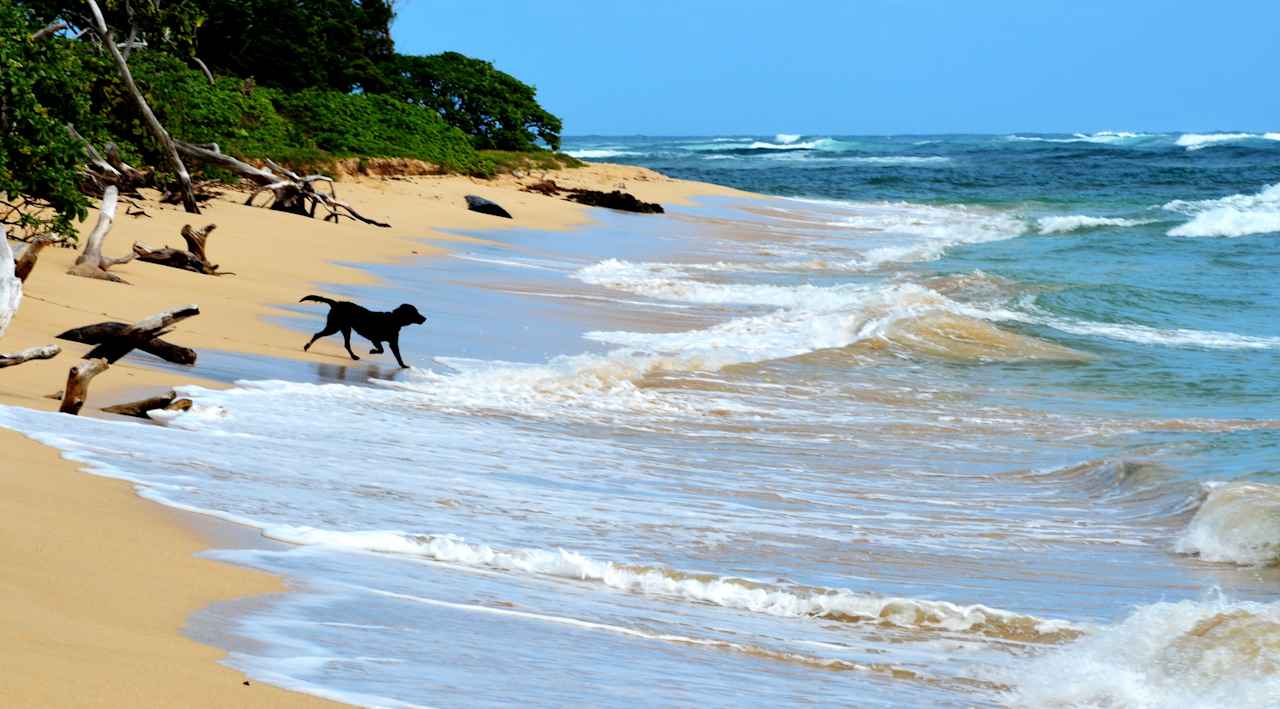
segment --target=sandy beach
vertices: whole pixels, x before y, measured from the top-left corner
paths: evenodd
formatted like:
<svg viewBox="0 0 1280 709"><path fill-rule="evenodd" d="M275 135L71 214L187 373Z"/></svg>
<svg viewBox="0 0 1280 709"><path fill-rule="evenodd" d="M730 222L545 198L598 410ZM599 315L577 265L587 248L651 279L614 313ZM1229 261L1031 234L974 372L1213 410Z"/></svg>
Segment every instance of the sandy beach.
<svg viewBox="0 0 1280 709"><path fill-rule="evenodd" d="M216 663L222 652L186 638L181 631L190 613L219 600L284 591L280 579L194 556L212 542L178 513L138 498L128 483L84 474L54 451L7 430L0 430L5 462L0 467L0 544L8 562L0 589L0 656L8 669L0 694L8 706L293 706L323 701L264 686ZM372 284L374 279L351 263L383 263L444 252L460 238L442 230L568 229L592 220L591 208L519 190L534 177L487 180L452 177L356 178L338 184L340 195L367 214L391 223L389 230L345 222L339 225L241 205L243 193L229 192L195 217L152 200L141 204L149 216L126 216L123 207L104 248L108 255L123 255L134 242L181 247L180 228L185 224L219 226L209 241L210 257L233 276L215 278L136 261L114 269L130 286L64 275L77 253L68 249L47 249L26 284L22 306L0 345L7 352L55 342L53 335L67 329L106 320L133 321L183 304L198 303L202 314L182 324L170 339L198 350L218 349L281 358L346 361L339 339L331 337L304 354L304 335L268 320L288 313L279 307L330 284ZM595 165L546 175L562 185L625 190L644 200L672 204L700 195L733 194L728 189L670 179L641 168ZM84 415L98 415L101 407L184 383L216 385L202 378L199 363L183 375L147 367L144 358L134 354L95 380ZM59 341L64 351L58 358L0 371L0 403L52 411L68 370L88 347ZM517 217L511 222L467 211L463 196L474 193L501 203ZM81 232L87 234L97 215L91 213Z"/></svg>

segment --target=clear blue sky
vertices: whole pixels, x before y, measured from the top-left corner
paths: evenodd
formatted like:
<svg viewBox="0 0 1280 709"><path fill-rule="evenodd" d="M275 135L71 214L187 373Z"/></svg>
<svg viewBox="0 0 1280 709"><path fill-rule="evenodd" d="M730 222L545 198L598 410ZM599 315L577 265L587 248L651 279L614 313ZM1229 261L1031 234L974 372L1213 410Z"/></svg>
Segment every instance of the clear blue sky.
<svg viewBox="0 0 1280 709"><path fill-rule="evenodd" d="M542 104L565 120L565 134L852 134L1107 130L1280 131L1280 0L1109 0L790 0L401 0L393 32L399 52L423 54L452 50L493 61L497 67L537 87Z"/></svg>

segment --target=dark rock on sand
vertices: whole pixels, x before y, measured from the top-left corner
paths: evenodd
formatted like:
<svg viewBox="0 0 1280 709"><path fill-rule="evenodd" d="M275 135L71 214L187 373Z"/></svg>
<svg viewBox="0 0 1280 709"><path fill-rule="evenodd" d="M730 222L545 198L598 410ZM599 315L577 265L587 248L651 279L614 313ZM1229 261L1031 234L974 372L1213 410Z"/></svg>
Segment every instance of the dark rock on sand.
<svg viewBox="0 0 1280 709"><path fill-rule="evenodd" d="M469 210L490 215L510 219L514 218L509 212L493 201L474 195L466 195L465 197Z"/></svg>
<svg viewBox="0 0 1280 709"><path fill-rule="evenodd" d="M573 189L566 199L590 206L602 207L624 211L642 213L664 213L663 207L657 203L643 202L631 194L617 190L609 192L581 189Z"/></svg>

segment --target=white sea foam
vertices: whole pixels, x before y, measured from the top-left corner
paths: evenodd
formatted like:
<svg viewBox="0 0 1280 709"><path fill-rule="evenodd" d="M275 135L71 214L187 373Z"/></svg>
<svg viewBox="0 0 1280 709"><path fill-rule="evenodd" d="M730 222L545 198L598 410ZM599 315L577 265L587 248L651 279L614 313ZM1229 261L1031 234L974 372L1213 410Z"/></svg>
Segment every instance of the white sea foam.
<svg viewBox="0 0 1280 709"><path fill-rule="evenodd" d="M1207 601L1186 601L1142 606L1120 624L1072 643L1021 668L1009 680L1016 686L1007 698L1009 705L1035 707L1124 707L1135 709L1182 707L1189 709L1274 707L1280 694L1280 604L1230 602L1219 598Z"/></svg>
<svg viewBox="0 0 1280 709"><path fill-rule="evenodd" d="M1063 318L1050 315L1032 307L1028 312L1004 309L991 309L988 316L998 320L1009 320L1047 326L1060 331L1078 335L1095 336L1137 343L1177 347L1190 347L1212 349L1280 349L1280 337L1254 336L1228 332L1186 329L1161 329L1134 323L1104 323Z"/></svg>
<svg viewBox="0 0 1280 709"><path fill-rule="evenodd" d="M569 156L581 159L603 159L613 157L635 156L641 154L636 152L627 150L620 148L589 148L565 151Z"/></svg>
<svg viewBox="0 0 1280 709"><path fill-rule="evenodd" d="M418 556L445 563L592 582L623 592L674 598L776 616L798 618L815 617L851 622L871 622L915 629L977 634L1001 638L1053 642L1078 636L1082 630L1065 621L1046 620L979 605L960 605L947 602L873 596L840 589L781 587L739 578L690 573L647 564L626 564L597 560L567 549L502 549L466 541L453 535L410 534L396 531L341 532L302 526L280 526L263 530L268 537L292 543L362 551Z"/></svg>
<svg viewBox="0 0 1280 709"><path fill-rule="evenodd" d="M1142 220L1121 218L1097 217L1082 215L1071 215L1069 216L1049 216L1038 219L1037 224L1039 231L1044 234L1062 233L1106 227L1132 227L1155 223L1154 220Z"/></svg>
<svg viewBox="0 0 1280 709"><path fill-rule="evenodd" d="M1175 144L1191 150L1197 150L1217 144L1243 142L1253 140L1280 140L1280 133L1266 133L1260 134L1236 132L1238 133L1223 133L1203 134L1189 133L1180 135Z"/></svg>
<svg viewBox="0 0 1280 709"><path fill-rule="evenodd" d="M792 134L780 133L775 136L775 141L780 144L792 144L798 142L803 136L799 134Z"/></svg>
<svg viewBox="0 0 1280 709"><path fill-rule="evenodd" d="M773 143L762 141L756 141L751 143L747 147L754 150L811 150L820 146L824 142L818 139L813 141L777 143Z"/></svg>
<svg viewBox="0 0 1280 709"><path fill-rule="evenodd" d="M952 162L952 158L944 156L868 156L866 157L857 157L843 158L842 162L879 165L939 165Z"/></svg>
<svg viewBox="0 0 1280 709"><path fill-rule="evenodd" d="M1007 136L1007 140L1026 142L1070 143L1116 144L1149 137L1149 134L1121 131L1100 131L1092 134L1076 133L1070 138L1052 138L1037 136L1029 136L1013 135Z"/></svg>
<svg viewBox="0 0 1280 709"><path fill-rule="evenodd" d="M806 284L792 286L760 284L716 283L691 279L690 274L673 264L651 263L636 263L614 259L609 259L576 271L574 277L582 282L653 298L691 303L751 305L831 310L854 305L866 297L869 291L867 287L858 285L823 287Z"/></svg>
<svg viewBox="0 0 1280 709"><path fill-rule="evenodd" d="M1280 232L1280 183L1265 187L1260 193L1249 195L1236 194L1218 199L1193 201L1177 200L1164 204L1163 209L1191 216L1192 220L1168 231L1169 236L1204 237L1233 237Z"/></svg>
<svg viewBox="0 0 1280 709"><path fill-rule="evenodd" d="M1180 553L1196 555L1207 561L1252 565L1272 564L1280 561L1280 486L1257 483L1218 483L1208 485L1207 495L1183 534L1176 542L1175 550Z"/></svg>

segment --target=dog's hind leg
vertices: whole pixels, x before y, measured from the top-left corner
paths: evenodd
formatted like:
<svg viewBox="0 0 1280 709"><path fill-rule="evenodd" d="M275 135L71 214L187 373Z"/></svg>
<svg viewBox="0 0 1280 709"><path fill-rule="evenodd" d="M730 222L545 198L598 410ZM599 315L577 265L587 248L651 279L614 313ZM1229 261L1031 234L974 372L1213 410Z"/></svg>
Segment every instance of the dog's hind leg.
<svg viewBox="0 0 1280 709"><path fill-rule="evenodd" d="M344 326L341 330L344 340L344 347L352 359L357 361L361 358L353 352L351 348L351 328Z"/></svg>
<svg viewBox="0 0 1280 709"><path fill-rule="evenodd" d="M304 346L304 351L309 351L310 346L318 339L337 333L339 331L339 327L328 322L326 322L325 328L314 334L310 341Z"/></svg>
<svg viewBox="0 0 1280 709"><path fill-rule="evenodd" d="M371 348L369 354L380 354L384 352L384 350L381 342L374 341L373 344L374 345L372 349Z"/></svg>

